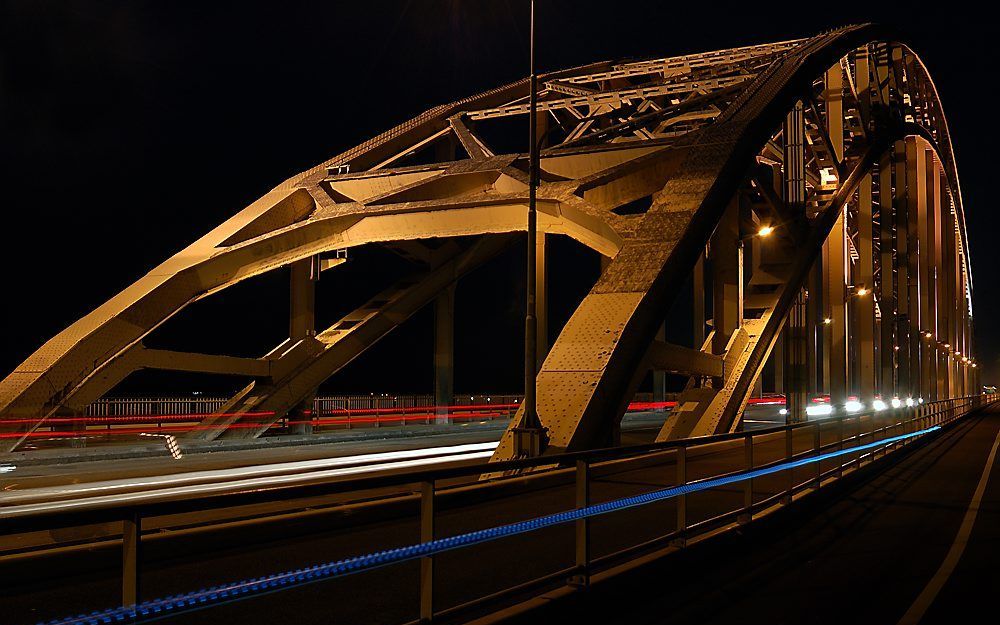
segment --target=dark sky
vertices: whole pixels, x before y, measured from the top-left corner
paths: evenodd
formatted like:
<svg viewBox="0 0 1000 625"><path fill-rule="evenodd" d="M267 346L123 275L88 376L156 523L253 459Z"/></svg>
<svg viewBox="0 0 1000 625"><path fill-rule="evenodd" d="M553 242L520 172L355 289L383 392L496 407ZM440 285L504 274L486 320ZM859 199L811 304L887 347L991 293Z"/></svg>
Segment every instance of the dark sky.
<svg viewBox="0 0 1000 625"><path fill-rule="evenodd" d="M194 2L70 0L0 0L0 160L4 333L0 348L0 376L11 370L45 340L284 179L426 109L524 76L527 59L527 0L432 0L348 2ZM994 82L993 20L952 2L932 15L912 8L898 14L883 3L842 2L845 9L814 14L769 3L586 2L579 0L539 0L539 65L546 70L611 58L662 56L804 36L845 23L878 21L898 27L932 71L950 121L964 191L976 279L975 304L980 359L988 365L986 379L999 379L1000 332L987 323L1000 315L994 268L1000 258L993 236L998 224L994 188L996 167L989 151L997 141L990 94L976 83ZM483 329L492 337L520 331L520 285L495 269L481 280L495 286L459 296L461 350L458 389L517 389L518 339L486 341ZM174 345L203 350L266 351L285 322L286 284L280 274L248 285L219 304L203 307L213 331L184 317L166 329ZM337 389L402 391L428 389L428 364L404 355L428 348L429 314L414 319L415 328L359 364ZM566 302L585 291L591 268L559 267ZM342 304L337 282L324 279L322 296L332 311ZM479 325L470 310L484 304L492 310ZM354 268L343 280L368 281L370 276Z"/></svg>

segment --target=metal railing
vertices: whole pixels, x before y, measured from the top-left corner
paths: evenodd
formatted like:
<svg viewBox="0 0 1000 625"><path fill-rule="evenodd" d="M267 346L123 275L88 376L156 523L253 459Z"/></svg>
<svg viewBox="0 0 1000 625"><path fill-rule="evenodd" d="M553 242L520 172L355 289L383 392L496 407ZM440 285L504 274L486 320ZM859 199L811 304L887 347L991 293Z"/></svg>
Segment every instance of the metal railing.
<svg viewBox="0 0 1000 625"><path fill-rule="evenodd" d="M789 503L912 443L919 436L948 425L999 397L994 395L949 399L910 408L866 413L715 436L388 475L357 478L346 482L235 490L209 496L166 496L129 504L74 502L67 507L51 506L40 512L36 509L0 508L0 534L9 535L21 532L69 528L116 521L122 524L122 608L61 623L99 623L104 615L123 616L127 622L143 622L146 603L139 603L140 569L143 518L315 497L331 493L407 486L419 496L420 544L309 568L310 574L275 576L277 587L365 570L359 563L371 559L377 566L419 559L419 614L422 622L454 616L531 591L562 585L585 586L594 575L653 552L665 553L779 510ZM509 588L438 610L434 603L435 591L434 547L443 543L449 549L474 545L514 534L504 526L443 539L435 534L436 502L444 492L470 488L468 478L496 476L471 488L489 490L526 471L532 480L560 474L573 482L576 509L522 523L526 530L572 523L574 536L574 564ZM601 555L595 555L590 541L592 518L666 499L675 502L674 523L657 535ZM590 496L595 473L621 472L638 465L652 464L674 464L674 483L667 489L647 493L624 505L621 500L594 504ZM742 482L741 502L691 516L688 502L693 493ZM691 480L691 462L715 453L735 453L736 461L722 471ZM270 592L275 589L261 579L236 582L241 593ZM759 478L788 473L781 487L763 492L756 488ZM200 608L214 596L231 596L219 587L199 596ZM184 609L184 594L159 601L172 601L168 609ZM774 453L776 449L784 451L766 462L759 461L758 451ZM499 531L498 536L483 538L486 532ZM397 561L385 554L398 554Z"/></svg>

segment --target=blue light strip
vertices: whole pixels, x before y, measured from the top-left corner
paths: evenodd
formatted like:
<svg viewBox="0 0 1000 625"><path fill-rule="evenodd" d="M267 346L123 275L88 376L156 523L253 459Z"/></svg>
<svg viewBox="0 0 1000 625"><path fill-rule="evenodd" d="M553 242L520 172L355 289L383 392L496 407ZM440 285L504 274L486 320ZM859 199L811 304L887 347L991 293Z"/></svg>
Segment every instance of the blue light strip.
<svg viewBox="0 0 1000 625"><path fill-rule="evenodd" d="M133 606L116 608L90 614L53 620L47 625L100 625L116 623L141 623L261 594L269 593L307 583L334 578L487 542L511 536L644 505L767 475L882 446L939 430L939 425L915 432L892 437L867 444L745 472L673 487L501 526L308 567L293 571L233 582L201 590L142 602Z"/></svg>

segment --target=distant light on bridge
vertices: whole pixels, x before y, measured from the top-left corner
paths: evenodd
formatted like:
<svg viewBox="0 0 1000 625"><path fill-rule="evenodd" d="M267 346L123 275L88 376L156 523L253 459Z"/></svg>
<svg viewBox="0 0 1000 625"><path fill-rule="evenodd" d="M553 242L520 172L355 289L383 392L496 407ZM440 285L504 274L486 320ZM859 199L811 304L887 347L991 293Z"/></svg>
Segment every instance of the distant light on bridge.
<svg viewBox="0 0 1000 625"><path fill-rule="evenodd" d="M809 416L828 416L832 414L834 408L829 404L813 404L806 407L806 414Z"/></svg>
<svg viewBox="0 0 1000 625"><path fill-rule="evenodd" d="M908 397L905 401L905 406L910 407L914 406L914 401L912 397Z"/></svg>
<svg viewBox="0 0 1000 625"><path fill-rule="evenodd" d="M891 405L894 409L898 408L902 406L902 402L901 401L898 397L894 397L891 401Z"/></svg>
<svg viewBox="0 0 1000 625"><path fill-rule="evenodd" d="M823 319L823 323L828 325L832 323L832 318L827 317Z"/></svg>
<svg viewBox="0 0 1000 625"><path fill-rule="evenodd" d="M857 290L857 295L862 297L868 295L869 291L867 288L862 287Z"/></svg>
<svg viewBox="0 0 1000 625"><path fill-rule="evenodd" d="M873 400L872 406L875 411L883 411L887 409L887 405L884 401L880 399Z"/></svg>
<svg viewBox="0 0 1000 625"><path fill-rule="evenodd" d="M862 402L855 400L850 400L845 403L845 408L848 413L855 413L859 412L864 409L864 405Z"/></svg>
<svg viewBox="0 0 1000 625"><path fill-rule="evenodd" d="M773 233L774 229L772 226L764 226L759 229L758 234L761 237L766 237Z"/></svg>

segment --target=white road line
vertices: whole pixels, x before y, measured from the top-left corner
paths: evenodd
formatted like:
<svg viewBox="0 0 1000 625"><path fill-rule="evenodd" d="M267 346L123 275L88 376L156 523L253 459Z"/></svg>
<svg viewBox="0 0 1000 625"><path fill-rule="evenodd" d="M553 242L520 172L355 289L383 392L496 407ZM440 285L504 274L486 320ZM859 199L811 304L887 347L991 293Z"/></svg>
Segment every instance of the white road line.
<svg viewBox="0 0 1000 625"><path fill-rule="evenodd" d="M997 435L987 460L984 469L956 537L945 559L938 570L899 622L898 625L916 625L922 618L950 577L961 558L966 547L978 513L980 504L986 488L1000 445L1000 430Z"/></svg>

